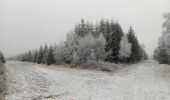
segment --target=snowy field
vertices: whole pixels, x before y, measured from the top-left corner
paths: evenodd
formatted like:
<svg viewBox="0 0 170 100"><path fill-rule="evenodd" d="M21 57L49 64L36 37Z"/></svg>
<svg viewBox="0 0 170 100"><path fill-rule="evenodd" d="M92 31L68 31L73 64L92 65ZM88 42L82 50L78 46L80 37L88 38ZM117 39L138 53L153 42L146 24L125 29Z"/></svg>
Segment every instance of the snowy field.
<svg viewBox="0 0 170 100"><path fill-rule="evenodd" d="M110 73L98 71L91 70L73 69L65 67L59 66L51 66L41 65L30 63L26 63L14 61L8 61L6 65L7 85L7 90L5 94L5 99L8 100L170 100L170 66L166 65L161 65L154 61L145 61L141 63L130 66L125 67L120 69L115 72Z"/></svg>

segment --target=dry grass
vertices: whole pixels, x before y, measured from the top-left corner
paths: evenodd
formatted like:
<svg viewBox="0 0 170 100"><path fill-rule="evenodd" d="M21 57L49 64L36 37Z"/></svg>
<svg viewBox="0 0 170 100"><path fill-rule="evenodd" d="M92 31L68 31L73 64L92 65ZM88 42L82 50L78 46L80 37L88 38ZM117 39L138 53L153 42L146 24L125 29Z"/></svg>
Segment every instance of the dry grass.
<svg viewBox="0 0 170 100"><path fill-rule="evenodd" d="M92 69L101 71L112 72L116 71L117 69L123 66L124 65L112 63L99 61L100 62L96 62L90 61L92 62L87 62L86 64L82 64L77 67L79 67L85 69Z"/></svg>
<svg viewBox="0 0 170 100"><path fill-rule="evenodd" d="M5 87L5 69L3 65L1 63L0 70L0 100L4 100L4 96L2 95L4 95Z"/></svg>

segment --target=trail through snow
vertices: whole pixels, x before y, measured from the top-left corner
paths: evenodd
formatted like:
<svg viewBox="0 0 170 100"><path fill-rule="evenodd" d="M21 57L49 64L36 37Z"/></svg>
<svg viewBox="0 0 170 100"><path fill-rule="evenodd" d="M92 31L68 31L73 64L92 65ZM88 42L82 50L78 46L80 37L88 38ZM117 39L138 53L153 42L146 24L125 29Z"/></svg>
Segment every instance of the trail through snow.
<svg viewBox="0 0 170 100"><path fill-rule="evenodd" d="M131 65L120 69L115 72L110 73L98 71L91 70L73 69L65 67L52 65L52 66L41 65L30 63L26 63L15 61L8 61L6 65L7 87L5 98L7 100L170 100L170 66L166 65L161 65L154 61L145 61L138 64Z"/></svg>

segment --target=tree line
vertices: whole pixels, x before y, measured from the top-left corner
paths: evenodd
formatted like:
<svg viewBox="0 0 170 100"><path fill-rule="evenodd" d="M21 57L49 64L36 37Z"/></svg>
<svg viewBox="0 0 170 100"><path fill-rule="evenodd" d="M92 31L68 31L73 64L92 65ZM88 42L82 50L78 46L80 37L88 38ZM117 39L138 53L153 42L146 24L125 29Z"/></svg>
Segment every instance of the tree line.
<svg viewBox="0 0 170 100"><path fill-rule="evenodd" d="M163 17L165 20L162 25L163 29L163 31L162 35L159 39L158 46L155 50L154 53L154 59L158 61L159 63L164 64L170 64L170 13L167 13L163 15Z"/></svg>
<svg viewBox="0 0 170 100"><path fill-rule="evenodd" d="M144 49L144 46L139 43L134 31L132 27L130 27L128 33L124 33L119 23L112 20L107 20L101 19L98 23L94 24L87 21L85 22L82 18L81 22L74 27L73 31L67 33L66 40L58 44L47 46L48 45L42 46L37 50L30 51L10 58L16 60L32 62L40 64L41 63L49 65L52 64L81 64L86 63L91 61L94 62L102 61L106 62L119 63L132 63L139 62L139 61L147 59L147 55Z"/></svg>

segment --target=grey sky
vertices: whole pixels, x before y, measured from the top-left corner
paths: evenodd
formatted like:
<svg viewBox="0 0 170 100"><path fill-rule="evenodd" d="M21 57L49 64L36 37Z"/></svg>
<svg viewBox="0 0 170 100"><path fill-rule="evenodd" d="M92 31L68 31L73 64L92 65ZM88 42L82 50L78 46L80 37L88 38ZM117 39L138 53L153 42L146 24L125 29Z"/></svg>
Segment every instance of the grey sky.
<svg viewBox="0 0 170 100"><path fill-rule="evenodd" d="M81 17L94 23L102 18L107 19L113 19L119 22L123 28L124 32L127 32L130 25L133 27L138 37L139 41L145 44L147 53L152 54L153 50L157 46L157 42L162 30L161 26L163 21L162 14L170 11L170 0L0 0L0 50L7 56L12 56L26 51L32 49L38 48L41 44L50 43L54 43L63 40L67 32L71 31L76 23L80 22Z"/></svg>

